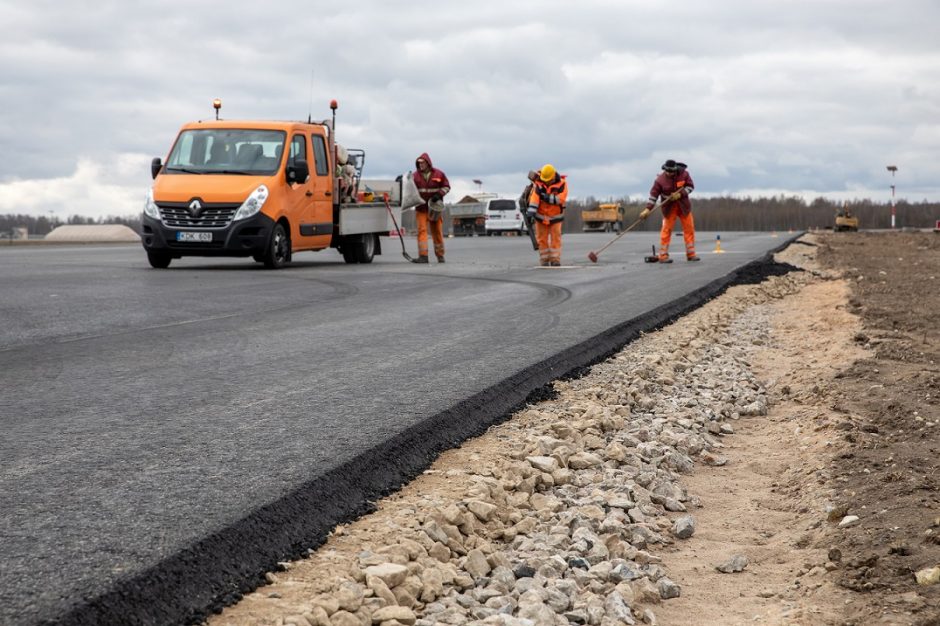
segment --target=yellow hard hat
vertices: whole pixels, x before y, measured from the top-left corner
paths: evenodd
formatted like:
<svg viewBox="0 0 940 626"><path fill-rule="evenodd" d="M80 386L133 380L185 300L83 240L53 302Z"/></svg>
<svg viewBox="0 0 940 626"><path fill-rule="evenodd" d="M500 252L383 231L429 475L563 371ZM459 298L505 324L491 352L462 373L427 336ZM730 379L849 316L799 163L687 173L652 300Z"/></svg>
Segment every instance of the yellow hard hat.
<svg viewBox="0 0 940 626"><path fill-rule="evenodd" d="M556 173L554 166L550 164L546 164L541 168L540 173L540 177L542 181L547 183L553 181L555 177Z"/></svg>

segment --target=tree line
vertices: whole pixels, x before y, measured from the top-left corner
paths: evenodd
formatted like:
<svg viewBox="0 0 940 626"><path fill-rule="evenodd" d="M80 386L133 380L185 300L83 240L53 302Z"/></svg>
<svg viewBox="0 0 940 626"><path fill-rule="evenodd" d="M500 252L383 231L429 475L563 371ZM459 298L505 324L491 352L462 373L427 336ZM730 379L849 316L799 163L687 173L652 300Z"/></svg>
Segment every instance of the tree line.
<svg viewBox="0 0 940 626"><path fill-rule="evenodd" d="M750 198L721 197L709 198L693 197L693 212L697 231L778 231L824 229L833 227L836 213L844 207L859 219L861 229L887 229L891 227L891 204L862 200L854 200L843 203L820 198L807 202L798 196L782 196ZM139 233L141 224L140 216L110 216L94 218L74 214L62 220L54 216L15 214L0 214L0 234L6 235L16 228L26 227L30 236L44 236L56 227L65 224L124 224ZM924 201L916 204L904 200L897 202L895 213L895 227L932 228L940 219L940 203ZM564 232L582 232L581 210L597 207L602 202L620 202L626 209L625 226L632 224L645 204L626 197L601 201L593 197L569 202L565 215ZM655 213L636 230L659 230L660 221ZM409 212L405 217L403 227L413 231L413 214ZM450 220L446 219L445 229L450 230Z"/></svg>
<svg viewBox="0 0 940 626"><path fill-rule="evenodd" d="M732 197L698 198L693 196L693 212L696 230L709 231L778 231L822 229L833 227L836 214L844 208L859 219L860 229L889 229L891 225L891 205L867 200L852 200L845 203L818 198L808 203L798 196L781 196L754 198L736 198ZM919 203L898 201L895 210L895 227L933 228L940 219L940 203L923 201ZM571 201L566 211L565 232L581 232L583 224L580 217L582 210L596 208L602 201L589 197L581 201ZM646 204L626 197L602 202L620 202L626 209L625 225L632 224ZM660 230L659 214L654 213L636 230Z"/></svg>
<svg viewBox="0 0 940 626"><path fill-rule="evenodd" d="M45 236L55 228L62 225L109 224L121 224L129 227L136 232L140 232L141 220L139 215L131 216L110 216L95 218L78 215L72 215L63 220L53 216L42 215L38 216L21 214L0 214L0 235L6 235L16 228L26 228L29 235Z"/></svg>

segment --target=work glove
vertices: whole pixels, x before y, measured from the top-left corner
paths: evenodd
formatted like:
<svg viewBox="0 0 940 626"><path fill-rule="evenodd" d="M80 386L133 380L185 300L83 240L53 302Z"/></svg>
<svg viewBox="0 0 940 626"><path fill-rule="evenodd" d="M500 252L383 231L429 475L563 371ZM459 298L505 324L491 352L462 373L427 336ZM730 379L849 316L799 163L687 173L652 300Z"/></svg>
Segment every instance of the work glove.
<svg viewBox="0 0 940 626"><path fill-rule="evenodd" d="M668 196L667 201L671 202L679 200L682 196L682 195L681 191L677 190Z"/></svg>
<svg viewBox="0 0 940 626"><path fill-rule="evenodd" d="M527 214L530 218L534 218L537 212L537 209L533 207L529 207L526 212Z"/></svg>
<svg viewBox="0 0 940 626"><path fill-rule="evenodd" d="M539 198L543 201L548 202L548 199L550 195L545 190L541 188L537 188L537 194Z"/></svg>
<svg viewBox="0 0 940 626"><path fill-rule="evenodd" d="M651 212L651 208L647 207L642 210L639 215L640 220L641 219L645 219L649 216Z"/></svg>
<svg viewBox="0 0 940 626"><path fill-rule="evenodd" d="M437 193L436 193L431 196L430 200L434 202L439 202L443 199L442 198L441 194Z"/></svg>

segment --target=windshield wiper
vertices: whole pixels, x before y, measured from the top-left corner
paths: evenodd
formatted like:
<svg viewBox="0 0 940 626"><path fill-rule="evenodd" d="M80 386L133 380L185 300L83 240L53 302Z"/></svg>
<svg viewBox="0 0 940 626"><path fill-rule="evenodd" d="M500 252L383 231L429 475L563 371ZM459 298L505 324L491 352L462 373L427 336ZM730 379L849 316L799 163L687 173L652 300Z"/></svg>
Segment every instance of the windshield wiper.
<svg viewBox="0 0 940 626"><path fill-rule="evenodd" d="M205 173L218 174L223 174L246 175L252 175L256 173L251 171L237 170L213 170Z"/></svg>
<svg viewBox="0 0 940 626"><path fill-rule="evenodd" d="M185 173L192 174L196 174L200 175L206 173L205 171L178 167L171 167L167 166L165 170L172 171L179 171Z"/></svg>

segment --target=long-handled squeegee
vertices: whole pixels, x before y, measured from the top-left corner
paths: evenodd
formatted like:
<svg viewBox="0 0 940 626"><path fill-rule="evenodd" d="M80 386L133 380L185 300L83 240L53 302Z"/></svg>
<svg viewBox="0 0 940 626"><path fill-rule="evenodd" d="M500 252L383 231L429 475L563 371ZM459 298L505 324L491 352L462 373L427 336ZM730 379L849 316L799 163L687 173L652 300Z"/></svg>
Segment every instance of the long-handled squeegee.
<svg viewBox="0 0 940 626"><path fill-rule="evenodd" d="M388 193L383 193L383 199L386 207L398 234L398 235L401 242L403 257L410 262L416 262L407 252L401 230L390 207Z"/></svg>
<svg viewBox="0 0 940 626"><path fill-rule="evenodd" d="M588 257L593 263L597 263L598 255L615 242L625 234L633 229L645 219L641 218L638 219L628 227L622 231L612 240L606 244L596 252L593 251L589 252Z"/></svg>

